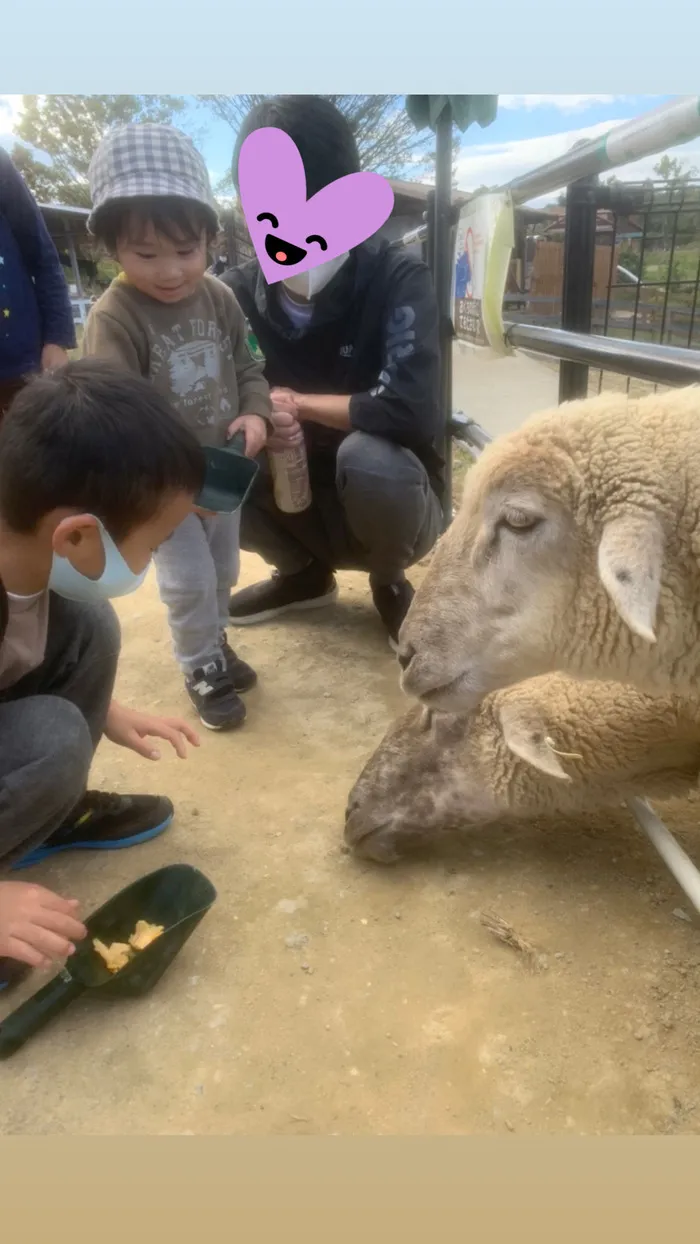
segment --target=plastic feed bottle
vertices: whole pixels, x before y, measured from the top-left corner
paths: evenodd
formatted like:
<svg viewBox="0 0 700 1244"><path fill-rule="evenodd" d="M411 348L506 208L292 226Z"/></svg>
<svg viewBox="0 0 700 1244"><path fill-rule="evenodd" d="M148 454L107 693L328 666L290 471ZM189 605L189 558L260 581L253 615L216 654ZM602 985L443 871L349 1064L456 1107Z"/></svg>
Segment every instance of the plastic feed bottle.
<svg viewBox="0 0 700 1244"><path fill-rule="evenodd" d="M303 439L298 445L282 451L267 451L273 480L273 489L275 501L280 511L291 514L303 512L310 507L312 499L310 486L306 448Z"/></svg>

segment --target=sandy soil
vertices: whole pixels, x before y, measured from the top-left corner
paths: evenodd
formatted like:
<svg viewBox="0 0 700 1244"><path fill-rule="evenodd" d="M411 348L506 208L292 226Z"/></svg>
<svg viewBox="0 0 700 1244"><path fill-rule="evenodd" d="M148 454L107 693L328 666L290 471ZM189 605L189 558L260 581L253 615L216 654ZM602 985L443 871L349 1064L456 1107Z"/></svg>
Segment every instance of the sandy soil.
<svg viewBox="0 0 700 1244"><path fill-rule="evenodd" d="M0 1129L4 1133L162 1134L427 1133L666 1133L698 1131L700 938L683 897L628 815L469 834L437 855L389 869L359 863L342 851L343 810L348 791L364 760L402 704L393 660L360 576L345 575L339 605L321 615L242 633L238 647L260 669L261 687L249 697L249 721L237 736L206 736L187 762L169 758L152 765L105 743L95 762L96 783L108 789L167 791L177 803L177 819L163 839L127 852L69 857L25 874L80 897L88 911L130 880L166 862L188 861L203 869L218 887L219 901L155 992L137 1003L79 1002L0 1069ZM153 581L123 604L124 650L118 694L136 707L188 712ZM538 973L479 923L482 909L493 910L544 953L547 967ZM700 859L696 808L680 803L660 810L688 850ZM244 581L259 574L258 562L246 558Z"/></svg>

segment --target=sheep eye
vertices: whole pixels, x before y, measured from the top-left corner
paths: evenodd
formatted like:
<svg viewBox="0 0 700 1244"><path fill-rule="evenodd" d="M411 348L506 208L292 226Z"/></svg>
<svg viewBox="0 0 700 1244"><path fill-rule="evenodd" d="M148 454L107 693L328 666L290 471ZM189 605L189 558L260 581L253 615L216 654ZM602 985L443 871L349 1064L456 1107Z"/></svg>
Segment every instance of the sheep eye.
<svg viewBox="0 0 700 1244"><path fill-rule="evenodd" d="M541 524L543 520L540 516L527 511L514 509L508 511L502 515L498 524L506 529L519 534L531 531Z"/></svg>

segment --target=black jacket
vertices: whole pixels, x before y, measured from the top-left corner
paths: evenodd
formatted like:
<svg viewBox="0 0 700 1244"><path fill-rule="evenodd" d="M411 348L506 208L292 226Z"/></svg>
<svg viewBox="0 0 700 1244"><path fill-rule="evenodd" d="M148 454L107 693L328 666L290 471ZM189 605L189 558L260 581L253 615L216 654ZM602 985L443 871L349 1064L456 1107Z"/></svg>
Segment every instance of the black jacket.
<svg viewBox="0 0 700 1244"><path fill-rule="evenodd" d="M314 302L314 315L309 327L295 328L279 308L275 286L266 284L256 259L220 277L233 290L265 357L265 374L269 384L311 394L351 394L350 415L352 429L380 436L412 450L425 465L434 487L438 488L444 463L435 446L440 444L438 311L429 270L423 262L384 241L371 240L354 249L348 262ZM313 455L334 454L343 435L309 422L305 426L308 450Z"/></svg>

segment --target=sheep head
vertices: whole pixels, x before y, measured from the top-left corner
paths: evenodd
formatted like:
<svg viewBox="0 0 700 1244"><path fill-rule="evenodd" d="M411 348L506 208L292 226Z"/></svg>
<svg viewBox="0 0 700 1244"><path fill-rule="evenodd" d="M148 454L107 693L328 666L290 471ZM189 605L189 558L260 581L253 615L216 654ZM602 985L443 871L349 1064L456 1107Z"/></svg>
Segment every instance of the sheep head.
<svg viewBox="0 0 700 1244"><path fill-rule="evenodd" d="M496 803L490 782L481 782L480 775L483 769L479 755L481 723L490 718L485 704L472 716L435 715L416 705L394 722L365 766L349 794L345 823L345 841L358 855L383 863L393 862L407 849L421 846L425 841L456 824L493 819Z"/></svg>
<svg viewBox="0 0 700 1244"><path fill-rule="evenodd" d="M432 709L451 713L469 711L489 692L550 671L561 670L583 677L626 679L645 685L644 674L637 675L655 641L665 555L667 522L653 458L636 439L625 404L615 406L615 415L636 452L616 456L611 431L606 454L604 428L595 428L595 403L582 402L531 422L491 446L467 475L461 510L438 546L400 633L400 658L403 689Z"/></svg>
<svg viewBox="0 0 700 1244"><path fill-rule="evenodd" d="M416 705L393 724L359 776L348 798L344 840L358 855L387 864L453 828L470 825L487 825L512 812L514 804L524 813L542 811L548 802L558 804L560 786L571 781L549 732L556 729L537 696L520 687L486 699L472 714L454 715L435 714ZM544 797L527 808L530 787ZM555 781L545 782L545 794L535 771ZM514 783L516 772L522 780Z"/></svg>

